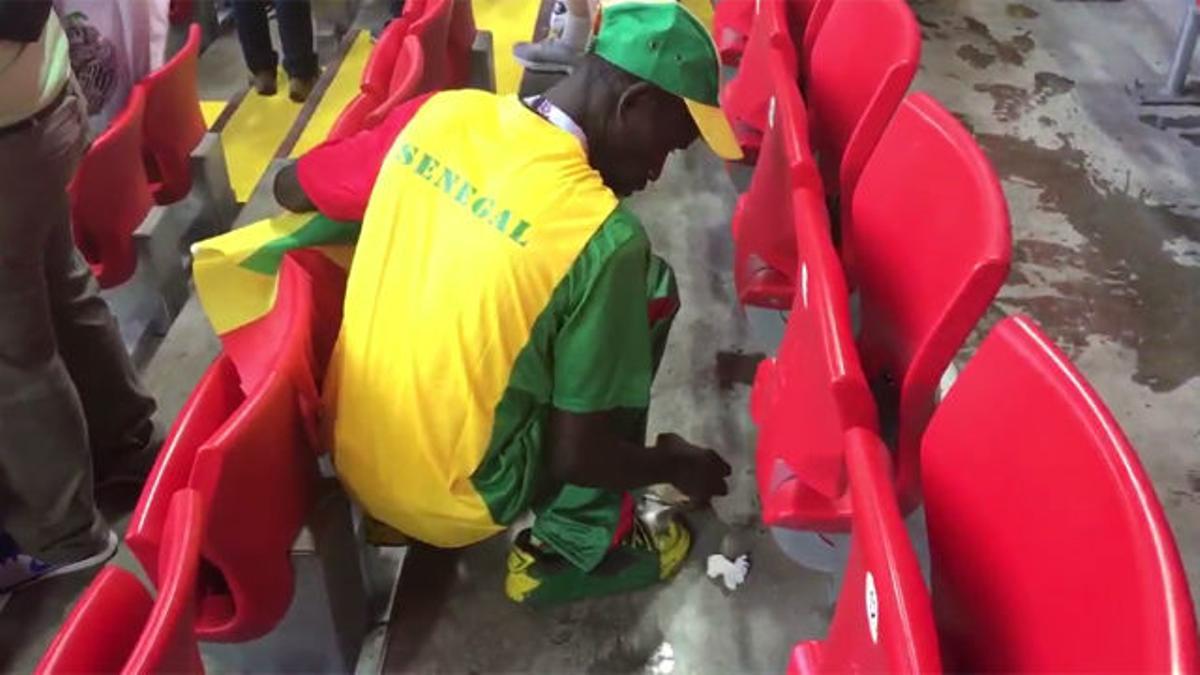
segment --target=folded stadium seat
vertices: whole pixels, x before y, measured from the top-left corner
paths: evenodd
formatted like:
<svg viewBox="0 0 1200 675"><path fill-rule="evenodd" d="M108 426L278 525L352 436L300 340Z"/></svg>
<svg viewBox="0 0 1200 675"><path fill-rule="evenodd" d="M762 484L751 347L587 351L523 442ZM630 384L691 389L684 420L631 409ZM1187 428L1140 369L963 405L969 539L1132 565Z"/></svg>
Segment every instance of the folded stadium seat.
<svg viewBox="0 0 1200 675"><path fill-rule="evenodd" d="M383 103L383 99L379 98L372 94L360 92L351 100L341 112L327 135L326 140L337 140L351 136L366 128L365 123L365 118Z"/></svg>
<svg viewBox="0 0 1200 675"><path fill-rule="evenodd" d="M172 492L185 486L198 490L211 516L204 540L197 635L204 640L241 641L264 635L277 623L290 604L292 590L291 545L313 504L317 476L315 434L310 422L315 417L317 370L324 371L340 321L339 311L314 300L313 284L335 287L339 282L335 274L293 252L282 260L275 309L240 337L239 349L253 343L271 350L261 363L240 362L224 354L210 367L180 414L151 473L130 522L126 540L152 579L161 574L156 562L164 542L165 503Z"/></svg>
<svg viewBox="0 0 1200 675"><path fill-rule="evenodd" d="M787 0L787 5L790 34L797 49L798 63L803 64L811 59L813 46L833 3L842 0ZM801 77L805 76L807 68L801 65L800 70Z"/></svg>
<svg viewBox="0 0 1200 675"><path fill-rule="evenodd" d="M894 429L898 488L903 510L907 513L919 503L919 442L934 406L934 397L943 373L997 293L1007 275L1012 254L1009 214L1000 183L984 153L957 119L930 96L916 92L904 99L864 169L851 203L853 226L843 231L843 253L858 284L861 310L859 353L868 376L884 399L898 403L881 407L885 428Z"/></svg>
<svg viewBox="0 0 1200 675"><path fill-rule="evenodd" d="M788 21L783 0L758 0L756 13L738 72L721 90L721 106L731 121L736 137L744 152L744 162L751 163L755 161L767 123L769 103L772 93L772 85L768 63L777 60L783 63L795 81L797 73L796 52L788 33Z"/></svg>
<svg viewBox="0 0 1200 675"><path fill-rule="evenodd" d="M454 0L449 29L447 49L448 77L447 89L465 88L470 80L471 56L477 33L471 0Z"/></svg>
<svg viewBox="0 0 1200 675"><path fill-rule="evenodd" d="M795 229L798 262L796 292L778 352L760 363L751 394L751 415L759 429L755 464L765 525L797 529L848 530L852 508L846 488L845 434L853 428L877 429L876 406L858 357L853 337L848 295L840 262L830 237L827 221L810 224L797 221ZM825 215L820 191L795 189L783 198L792 202L792 213L812 212L815 218Z"/></svg>
<svg viewBox="0 0 1200 675"><path fill-rule="evenodd" d="M847 434L847 464L851 497L854 503L849 560L833 618L824 641L805 641L796 647L789 670L790 675L807 675L819 673L941 673L939 651L931 601L909 534L897 506L887 448L873 431L854 429Z"/></svg>
<svg viewBox="0 0 1200 675"><path fill-rule="evenodd" d="M158 561L163 543L164 529L171 500L176 492L187 487L199 448L213 436L245 400L236 368L227 355L221 354L208 369L194 389L174 423L147 479L126 531L124 540L151 580L159 579Z"/></svg>
<svg viewBox="0 0 1200 675"><path fill-rule="evenodd" d="M392 110L412 97L416 94L426 67L426 60L417 36L410 35L405 37L397 57L386 99L373 110L366 114L362 123L363 128L372 128L378 125Z"/></svg>
<svg viewBox="0 0 1200 675"><path fill-rule="evenodd" d="M101 135L96 138L83 157L68 187L75 240L102 288L110 288L126 281L132 277L137 265L137 256L133 235L150 211L153 202L142 156L142 134L145 105L145 92L142 86L135 85L125 106Z"/></svg>
<svg viewBox="0 0 1200 675"><path fill-rule="evenodd" d="M921 39L915 17L905 0L825 0L814 9L812 21L819 22L808 59L802 63L805 100L808 108L813 149L820 161L825 186L830 195L851 195L862 168L912 80L918 65ZM821 11L827 12L823 21L818 20Z"/></svg>
<svg viewBox="0 0 1200 675"><path fill-rule="evenodd" d="M191 490L180 490L172 497L165 527L165 537L158 568L160 572L157 597L153 601L136 576L114 565L107 565L87 588L62 626L36 669L39 675L82 673L202 673L203 669L193 628L195 612L195 587L204 523L203 509L198 494Z"/></svg>
<svg viewBox="0 0 1200 675"><path fill-rule="evenodd" d="M304 395L296 385L299 370L312 368L311 338L313 317L311 278L290 258L284 258L274 313L284 328L271 367L259 381L249 382L251 375L242 370L243 387L248 389L246 400L198 450L188 484L200 493L211 516L202 551L204 559L196 634L203 640L238 642L259 637L270 631L285 613L292 599L293 571L289 557L291 547L315 501L317 472L315 441L304 410Z"/></svg>
<svg viewBox="0 0 1200 675"><path fill-rule="evenodd" d="M450 88L452 84L452 75L459 66L452 66L449 52L450 26L455 0L425 0L423 8L419 16L415 16L411 25L410 33L419 39L422 51L425 56L425 65L417 93L423 93Z"/></svg>
<svg viewBox="0 0 1200 675"><path fill-rule="evenodd" d="M968 672L1199 672L1196 625L1184 567L1155 491L1120 426L1083 376L1029 318L1012 316L995 326L936 411L924 439L921 456L933 573L931 589L943 660L949 670Z"/></svg>
<svg viewBox="0 0 1200 675"><path fill-rule="evenodd" d="M392 77L393 68L402 43L405 37L410 34L410 28L414 17L419 15L424 5L424 0L407 0L403 14L391 21L373 45L363 72L360 87L361 92L381 100L387 95Z"/></svg>
<svg viewBox="0 0 1200 675"><path fill-rule="evenodd" d="M732 219L735 283L742 305L786 310L791 306L797 271L796 244L796 227L830 228L821 179L809 147L807 118L797 85L781 54L774 52L764 65L772 94L769 101L768 122L760 156L747 191L739 197ZM803 199L793 199L793 191L807 193Z"/></svg>
<svg viewBox="0 0 1200 675"><path fill-rule="evenodd" d="M192 179L189 162L191 153L204 136L206 127L201 111L197 86L197 64L200 47L201 31L199 25L191 24L184 46L165 64L145 77L141 82L145 93L145 111L143 124L144 150L151 191L158 204L168 204L184 198L191 189Z"/></svg>
<svg viewBox="0 0 1200 675"><path fill-rule="evenodd" d="M751 0L724 0L715 7L713 36L717 46L721 63L727 66L737 66L742 58L755 16L755 2Z"/></svg>

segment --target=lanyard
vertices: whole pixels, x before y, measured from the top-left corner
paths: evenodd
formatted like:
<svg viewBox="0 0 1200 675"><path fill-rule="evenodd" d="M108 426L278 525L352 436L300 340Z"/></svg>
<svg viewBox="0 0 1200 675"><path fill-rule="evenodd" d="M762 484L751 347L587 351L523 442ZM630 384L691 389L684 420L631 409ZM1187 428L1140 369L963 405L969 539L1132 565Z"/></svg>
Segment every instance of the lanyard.
<svg viewBox="0 0 1200 675"><path fill-rule="evenodd" d="M588 141L586 135L580 126L567 114L543 96L534 96L523 100L525 104L550 123L575 137L581 144L586 153L588 149Z"/></svg>

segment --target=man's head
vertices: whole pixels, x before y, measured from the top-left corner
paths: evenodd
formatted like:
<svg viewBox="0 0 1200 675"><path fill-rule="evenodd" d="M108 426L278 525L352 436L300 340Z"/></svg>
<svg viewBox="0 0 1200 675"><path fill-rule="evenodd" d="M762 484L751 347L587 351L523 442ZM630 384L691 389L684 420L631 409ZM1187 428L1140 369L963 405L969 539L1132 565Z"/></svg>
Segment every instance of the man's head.
<svg viewBox="0 0 1200 675"><path fill-rule="evenodd" d="M701 134L718 155L732 160L741 156L728 124L717 103L719 72L716 48L704 23L675 0L627 0L604 5L601 30L588 54L570 78L549 94L557 104L568 103L587 132L590 164L603 175L605 183L621 197L641 189L658 177L670 152L687 147Z"/></svg>

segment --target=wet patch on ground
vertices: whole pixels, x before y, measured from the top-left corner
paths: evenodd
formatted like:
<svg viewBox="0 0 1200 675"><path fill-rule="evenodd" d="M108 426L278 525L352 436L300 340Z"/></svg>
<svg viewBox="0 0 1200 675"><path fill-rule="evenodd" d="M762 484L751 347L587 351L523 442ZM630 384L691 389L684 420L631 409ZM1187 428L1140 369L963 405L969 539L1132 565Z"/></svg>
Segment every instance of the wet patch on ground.
<svg viewBox="0 0 1200 675"><path fill-rule="evenodd" d="M1019 3L1011 3L1006 6L1006 13L1010 18L1021 19L1031 19L1039 17L1040 13L1027 5Z"/></svg>
<svg viewBox="0 0 1200 675"><path fill-rule="evenodd" d="M976 91L989 94L993 100L993 116L1000 122L1013 122L1019 120L1025 113L1055 97L1068 93L1075 88L1074 80L1055 73L1042 71L1035 74L1033 89L1005 83L984 83L973 85Z"/></svg>
<svg viewBox="0 0 1200 675"><path fill-rule="evenodd" d="M1200 219L1180 213L1167 206L1148 204L1146 194L1132 194L1108 181L1090 174L1085 153L1073 146L1071 135L1059 134L1059 147L1047 148L1028 140L993 134L979 134L978 139L1002 177L1038 190L1038 211L1061 215L1087 242L1079 247L1025 238L1015 240L1012 278L997 303L1004 309L1025 312L1037 319L1070 353L1086 346L1089 335L1103 334L1137 352L1137 365L1133 380L1159 392L1172 390L1200 373L1200 350L1196 347L1200 325L1200 267L1181 264L1163 246L1164 240L1200 241Z"/></svg>
<svg viewBox="0 0 1200 675"><path fill-rule="evenodd" d="M963 18L963 25L968 33L974 37L977 41L982 42L982 51L989 53L1002 63L1013 66L1023 66L1025 62L1025 55L1032 51L1036 45L1030 32L1026 31L1013 36L1005 40L998 39L992 32L988 25L969 15Z"/></svg>

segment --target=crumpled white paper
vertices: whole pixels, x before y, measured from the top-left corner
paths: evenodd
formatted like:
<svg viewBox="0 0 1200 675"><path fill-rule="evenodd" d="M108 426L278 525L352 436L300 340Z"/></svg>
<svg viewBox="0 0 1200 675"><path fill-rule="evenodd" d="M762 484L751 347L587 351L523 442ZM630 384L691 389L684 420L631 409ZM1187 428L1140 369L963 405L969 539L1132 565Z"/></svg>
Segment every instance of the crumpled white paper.
<svg viewBox="0 0 1200 675"><path fill-rule="evenodd" d="M711 578L716 579L720 577L725 588L730 591L735 591L744 583L748 575L750 568L749 556L744 554L732 561L722 554L713 554L707 558L707 575Z"/></svg>

